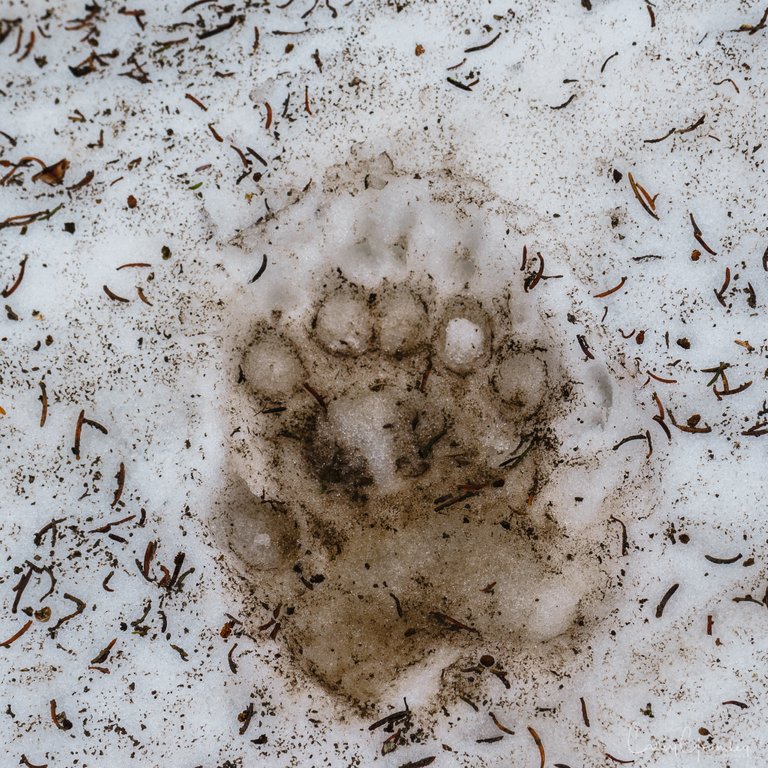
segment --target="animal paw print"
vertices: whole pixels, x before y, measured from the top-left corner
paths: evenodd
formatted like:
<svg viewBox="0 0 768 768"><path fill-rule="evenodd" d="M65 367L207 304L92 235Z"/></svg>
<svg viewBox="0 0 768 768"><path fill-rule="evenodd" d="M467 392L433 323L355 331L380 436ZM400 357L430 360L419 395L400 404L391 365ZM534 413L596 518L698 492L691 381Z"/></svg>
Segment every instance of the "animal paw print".
<svg viewBox="0 0 768 768"><path fill-rule="evenodd" d="M583 624L582 604L597 582L592 543L565 529L555 508L539 500L556 467L564 465L556 426L573 411L576 400L560 347L521 283L489 279L477 261L503 253L503 240L489 245L450 199L425 190L425 180L378 179L354 196L331 199L325 220L316 210L313 224L319 245L302 244L325 253L346 250L346 265L314 271L305 284L313 299L297 308L265 305L237 343L237 362L226 398L233 480L221 505L226 547L235 555L239 577L252 597L251 631L264 630L286 650L291 667L362 711L392 697L438 690L447 670L463 660L475 667L493 651L494 669L501 670L503 661L571 635ZM331 240L348 229L355 234L345 245ZM300 229L302 219L296 216L279 227ZM448 242L459 228L463 242ZM284 285L280 296L291 297L291 285ZM342 210L346 229L337 224Z"/></svg>

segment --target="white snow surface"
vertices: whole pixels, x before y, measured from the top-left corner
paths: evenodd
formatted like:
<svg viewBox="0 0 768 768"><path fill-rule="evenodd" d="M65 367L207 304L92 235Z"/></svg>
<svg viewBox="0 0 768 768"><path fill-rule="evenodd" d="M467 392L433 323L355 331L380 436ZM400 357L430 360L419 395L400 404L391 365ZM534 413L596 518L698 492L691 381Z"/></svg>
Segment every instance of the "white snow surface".
<svg viewBox="0 0 768 768"><path fill-rule="evenodd" d="M766 705L768 517L765 513L766 325L768 231L765 179L768 29L760 28L764 2L565 0L512 2L384 0L199 3L101 0L98 7L68 0L4 0L0 9L0 174L0 283L5 286L0 341L0 426L6 469L0 521L0 642L28 630L0 651L0 764L183 767L404 765L435 756L434 766L604 766L631 759L634 766L757 765L765 749L761 715ZM382 755L383 735L310 683L294 684L277 673L280 644L221 630L241 610L207 520L225 478L227 428L219 407L228 346L253 313L314 302L312 279L329 254L363 285L372 269L369 253L396 242L401 223L391 206L371 210L376 225L367 237L343 193L329 199L323 221L292 202L323 191L322 179L366 161L370 189L385 188L390 158L393 166L430 174L453 168L514 211L505 279L522 280L521 253L547 266L534 294L576 361L575 376L595 391L592 423L573 422L570 440L600 443L604 459L581 493L588 507L624 476L651 475L660 490L629 509L622 600L606 632L593 637L590 666L525 712L500 691L480 709L452 710L437 731ZM328 315L327 340L363 352L369 330L352 305ZM152 542L151 574L159 579L183 551L183 588L169 593L141 575ZM573 609L566 595L548 592L539 608L546 633ZM448 288L466 282L459 268L426 254L435 283ZM63 185L33 181L39 163L14 164L69 160ZM277 380L295 381L294 361L263 347ZM433 241L460 237L425 212L421 228ZM388 416L363 402L348 422ZM106 430L84 423L77 459L73 441L80 412ZM14 612L15 589L31 565L55 574L33 571ZM493 261L479 235L471 245L479 261ZM365 444L385 475L387 450ZM251 702L255 713L244 736L238 716ZM49 211L23 228L11 217ZM680 586L657 618L657 606L673 583ZM92 71L75 77L75 71L93 51ZM56 727L51 701L73 727ZM472 222L480 232L487 213L480 205ZM657 422L662 402L671 439ZM390 330L393 347L404 333L395 322ZM32 613L46 606L52 611L48 622ZM53 634L51 626L83 606ZM48 412L41 427L43 382ZM499 731L488 711L512 731ZM489 272L486 297L497 288Z"/></svg>
<svg viewBox="0 0 768 768"><path fill-rule="evenodd" d="M445 331L446 336L445 355L450 364L463 367L470 366L479 358L482 353L485 341L485 335L482 328L465 318L454 318L448 321Z"/></svg>

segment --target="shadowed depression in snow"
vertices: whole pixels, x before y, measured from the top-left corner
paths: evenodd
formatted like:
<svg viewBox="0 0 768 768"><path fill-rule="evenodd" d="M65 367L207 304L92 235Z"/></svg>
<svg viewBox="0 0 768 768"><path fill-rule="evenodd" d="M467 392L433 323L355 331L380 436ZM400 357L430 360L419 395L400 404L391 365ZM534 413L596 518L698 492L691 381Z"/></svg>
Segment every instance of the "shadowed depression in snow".
<svg viewBox="0 0 768 768"><path fill-rule="evenodd" d="M560 668L582 656L612 583L605 539L606 510L590 509L590 525L571 525L582 498L569 486L569 457L563 456L560 429L578 414L596 410L570 372L561 344L537 307L533 289L541 278L534 257L527 279L501 280L511 258L505 242L519 254L516 233L494 228L501 221L488 200L474 199L471 184L448 176L398 178L387 166L375 186L368 171L353 195L313 203L318 256L307 299L298 310L239 308L251 316L234 344L226 409L231 423L232 476L215 516L220 541L234 557L238 588L254 608L248 627L287 648L291 667L362 710L395 696L419 693L434 699L467 694L481 679L494 678L511 687L510 676L534 680L537 669ZM499 274L484 274L490 253L495 253ZM348 216L343 226L332 212L337 203ZM290 211L281 229L294 227Z"/></svg>

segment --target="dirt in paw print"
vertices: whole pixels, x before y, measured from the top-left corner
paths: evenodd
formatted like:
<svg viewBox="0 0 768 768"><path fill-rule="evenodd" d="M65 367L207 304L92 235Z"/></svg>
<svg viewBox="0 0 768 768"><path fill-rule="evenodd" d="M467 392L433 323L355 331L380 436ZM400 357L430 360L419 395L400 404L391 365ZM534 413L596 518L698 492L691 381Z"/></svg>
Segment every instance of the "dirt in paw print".
<svg viewBox="0 0 768 768"><path fill-rule="evenodd" d="M267 624L274 641L285 646L292 667L363 710L400 695L439 697L456 670L490 667L506 683L516 658L551 665L577 653L592 610L607 585L601 538L567 527L561 507L573 507L573 497L544 496L555 472L565 464L558 428L582 405L560 346L508 261L507 242L518 252L519 240L503 226L503 219L452 177L383 176L372 186L368 170L354 196L325 192L312 217L316 238L310 252L295 256L300 279L277 282L236 339L224 404L230 424L231 478L216 517L221 542L234 557L241 587L254 598L249 630L255 634ZM289 209L283 230L307 213ZM265 607L280 607L271 621Z"/></svg>

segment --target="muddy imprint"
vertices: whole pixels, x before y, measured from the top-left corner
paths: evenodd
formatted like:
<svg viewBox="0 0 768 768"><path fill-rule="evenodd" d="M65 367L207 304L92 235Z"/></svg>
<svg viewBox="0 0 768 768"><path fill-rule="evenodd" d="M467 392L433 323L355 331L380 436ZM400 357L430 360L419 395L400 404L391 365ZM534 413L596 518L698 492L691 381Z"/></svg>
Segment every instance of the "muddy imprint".
<svg viewBox="0 0 768 768"><path fill-rule="evenodd" d="M276 288L274 306L250 307L243 329L234 333L227 394L223 404L231 434L228 490L214 515L218 539L237 575L234 583L254 612L245 619L249 631L284 647L287 666L363 712L403 695L439 701L466 695L488 678L507 687L580 659L607 608L613 568L606 541L606 522L615 510L615 501L591 512L592 524L575 527L566 523L581 500L564 481L572 458L563 455L561 430L578 411L589 409L555 332L514 270L506 241L520 242L482 202L472 214L471 189L454 177L397 176L392 170L371 184L371 171L359 174L355 195L331 189L312 216L318 254L301 299L291 304L291 288ZM303 215L296 213L276 229L295 227ZM339 243L333 227L350 228Z"/></svg>

